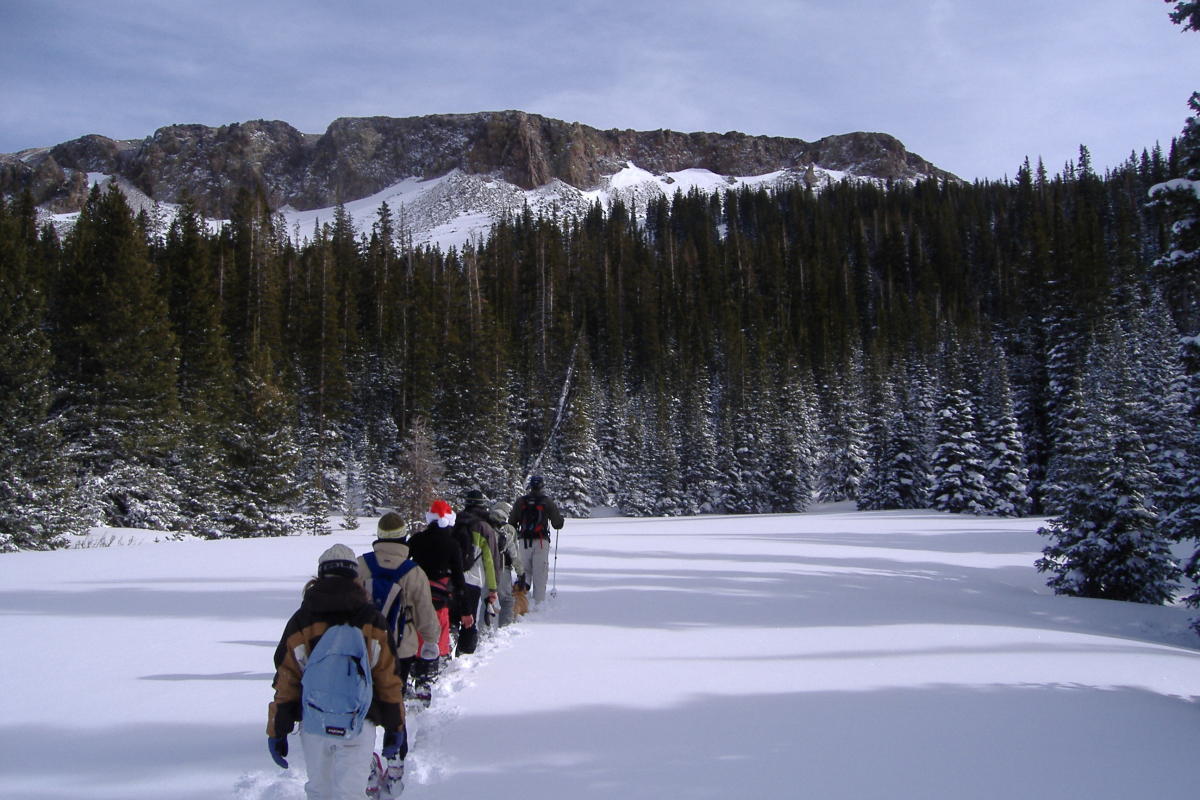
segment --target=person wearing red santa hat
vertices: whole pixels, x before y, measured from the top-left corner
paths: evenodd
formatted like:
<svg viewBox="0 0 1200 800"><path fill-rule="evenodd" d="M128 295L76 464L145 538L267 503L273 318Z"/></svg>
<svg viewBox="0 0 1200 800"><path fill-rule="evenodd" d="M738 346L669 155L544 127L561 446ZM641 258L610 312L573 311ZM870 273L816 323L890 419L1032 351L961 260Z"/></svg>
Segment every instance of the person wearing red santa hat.
<svg viewBox="0 0 1200 800"><path fill-rule="evenodd" d="M451 611L457 609L466 592L461 549L452 536L456 515L449 503L442 499L434 500L426 515L427 527L408 536L409 555L425 573L429 581L433 603L440 623L439 652L441 659L450 657L450 633ZM414 674L414 680L420 684L431 683L438 669L433 667L432 674ZM458 613L460 626L471 628L475 622L472 614Z"/></svg>

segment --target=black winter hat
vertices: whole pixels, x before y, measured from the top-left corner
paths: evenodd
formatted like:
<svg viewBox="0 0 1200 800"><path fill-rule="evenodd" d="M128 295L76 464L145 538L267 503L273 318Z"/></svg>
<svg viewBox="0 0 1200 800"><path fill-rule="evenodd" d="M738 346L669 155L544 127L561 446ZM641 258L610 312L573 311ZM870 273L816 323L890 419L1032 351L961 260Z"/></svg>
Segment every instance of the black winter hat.
<svg viewBox="0 0 1200 800"><path fill-rule="evenodd" d="M488 500L482 491L475 489L467 492L465 496L465 504L467 507L482 506L488 505Z"/></svg>

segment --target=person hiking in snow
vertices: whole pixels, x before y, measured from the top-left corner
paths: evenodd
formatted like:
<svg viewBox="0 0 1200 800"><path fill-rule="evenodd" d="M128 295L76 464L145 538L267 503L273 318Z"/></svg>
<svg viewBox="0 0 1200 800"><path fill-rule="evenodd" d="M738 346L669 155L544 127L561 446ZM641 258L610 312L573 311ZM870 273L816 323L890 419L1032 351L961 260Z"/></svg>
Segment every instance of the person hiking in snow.
<svg viewBox="0 0 1200 800"><path fill-rule="evenodd" d="M497 584L500 610L498 624L502 628L516 620L513 573L515 571L517 578L516 583L524 588L525 582L525 570L517 540L516 529L508 523L508 517L512 510L512 504L504 501L496 501L489 511L489 520L497 535L500 559L497 565Z"/></svg>
<svg viewBox="0 0 1200 800"><path fill-rule="evenodd" d="M407 753L402 684L397 673L386 620L372 604L357 581L357 562L352 549L338 543L325 551L318 560L317 577L306 583L300 608L288 620L275 653L274 699L269 704L267 730L269 753L278 766L287 769L288 736L298 722L302 727L300 736L307 769L306 796L311 799L360 800L372 771L377 724L384 728L384 758L402 760ZM360 650L366 653L370 664L371 701L366 720L358 733L331 728L317 733L304 723L305 672L314 666L322 636L331 631L345 630L344 624L361 631Z"/></svg>
<svg viewBox="0 0 1200 800"><path fill-rule="evenodd" d="M461 549L450 534L457 516L446 500L439 499L434 501L426 515L427 524L425 528L409 536L406 541L409 547L409 555L425 573L430 585L432 602L438 613L440 630L438 640L440 659L436 662L424 662L420 660L414 663L414 681L424 689L435 679L442 661L450 657L450 642L451 612L456 610L467 590L463 574ZM460 625L473 626L475 617L459 613L457 621ZM427 673L420 672L426 667L433 668Z"/></svg>
<svg viewBox="0 0 1200 800"><path fill-rule="evenodd" d="M377 539L372 545L372 551L357 558L357 576L360 584L389 623L396 654L398 671L406 687L414 661L436 662L440 655L438 643L441 629L437 610L433 605L429 580L419 565L411 558L408 544L404 542L405 522L397 513L389 512L381 517L377 526ZM425 664L417 668L418 673L427 674L434 665Z"/></svg>
<svg viewBox="0 0 1200 800"><path fill-rule="evenodd" d="M517 500L507 520L516 530L520 544L521 560L525 567L527 581L531 580L530 586L535 604L540 604L545 598L549 573L550 525L557 531L563 527L564 519L554 500L544 492L544 478L534 475L529 480L528 493Z"/></svg>
<svg viewBox="0 0 1200 800"><path fill-rule="evenodd" d="M476 625L461 627L459 634L459 650L463 653L473 653L478 636L478 620L490 609L497 609L497 582L495 565L499 559L496 534L488 521L488 501L480 490L472 490L467 493L462 513L458 514L454 529L454 535L463 553L464 577L467 586L460 612L476 617Z"/></svg>

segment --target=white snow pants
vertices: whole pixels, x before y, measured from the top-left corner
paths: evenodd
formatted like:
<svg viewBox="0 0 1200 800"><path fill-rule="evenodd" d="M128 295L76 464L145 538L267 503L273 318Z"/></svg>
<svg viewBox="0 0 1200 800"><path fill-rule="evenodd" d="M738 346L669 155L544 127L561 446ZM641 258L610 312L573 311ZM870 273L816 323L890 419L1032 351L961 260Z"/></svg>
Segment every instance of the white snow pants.
<svg viewBox="0 0 1200 800"><path fill-rule="evenodd" d="M526 569L526 581L531 587L532 600L538 604L545 599L549 572L549 559L552 542L544 539L529 540L521 539L520 544L521 557Z"/></svg>
<svg viewBox="0 0 1200 800"><path fill-rule="evenodd" d="M368 722L357 737L348 740L301 732L301 741L306 763L307 777L305 788L307 800L360 800L364 797L371 770L376 734L376 726Z"/></svg>

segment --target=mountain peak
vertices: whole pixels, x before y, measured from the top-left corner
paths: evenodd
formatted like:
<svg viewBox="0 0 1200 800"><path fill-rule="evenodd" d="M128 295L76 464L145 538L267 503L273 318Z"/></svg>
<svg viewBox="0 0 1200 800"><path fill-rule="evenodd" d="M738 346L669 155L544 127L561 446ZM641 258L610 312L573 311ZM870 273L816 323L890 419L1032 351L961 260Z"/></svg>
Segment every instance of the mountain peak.
<svg viewBox="0 0 1200 800"><path fill-rule="evenodd" d="M226 217L240 189L262 189L273 208L316 209L368 197L408 177L436 178L457 170L467 175L492 175L527 191L558 181L588 191L629 163L658 175L696 168L727 176L749 176L814 167L880 181L951 177L886 134L860 132L826 137L811 143L798 139L749 135L738 131L722 133L599 129L516 110L410 117L347 117L334 120L323 134L305 134L283 121L256 120L216 127L194 124L167 125L142 141L118 141L94 134L54 146L0 157L0 192L12 195L28 188L38 205L60 212L79 209L86 198L89 172L119 178L157 201L173 203L188 195L204 214Z"/></svg>

